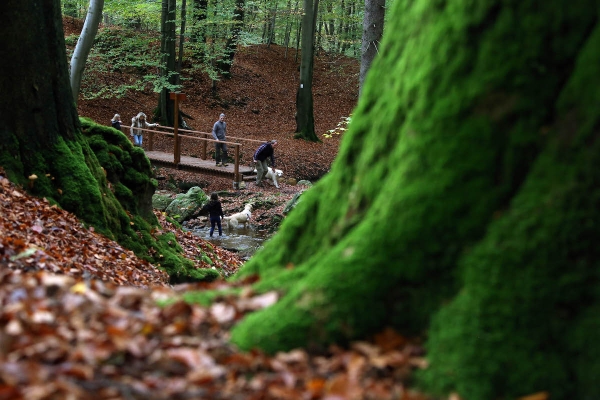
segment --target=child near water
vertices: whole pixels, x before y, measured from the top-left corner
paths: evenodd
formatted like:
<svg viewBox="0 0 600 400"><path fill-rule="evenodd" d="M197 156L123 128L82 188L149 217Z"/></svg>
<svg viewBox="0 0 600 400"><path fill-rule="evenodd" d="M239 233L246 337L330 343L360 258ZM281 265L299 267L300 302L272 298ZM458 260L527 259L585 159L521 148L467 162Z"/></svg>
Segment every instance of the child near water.
<svg viewBox="0 0 600 400"><path fill-rule="evenodd" d="M215 225L219 226L218 227L219 236L222 236L222 226L221 221L224 217L221 202L219 201L217 193L212 193L209 202L203 206L201 212L208 212L210 220L211 226L209 234L212 238L215 229Z"/></svg>

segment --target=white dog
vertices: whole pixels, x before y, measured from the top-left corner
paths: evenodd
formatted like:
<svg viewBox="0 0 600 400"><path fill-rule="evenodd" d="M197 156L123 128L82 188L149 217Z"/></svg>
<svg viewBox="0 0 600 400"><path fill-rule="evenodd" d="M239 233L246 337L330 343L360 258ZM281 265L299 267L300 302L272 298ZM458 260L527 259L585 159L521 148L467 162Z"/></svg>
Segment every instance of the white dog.
<svg viewBox="0 0 600 400"><path fill-rule="evenodd" d="M230 228L237 228L239 224L243 224L246 228L249 223L252 213L251 214L252 208L252 204L248 202L245 206L244 210L240 212L224 218L225 221L227 221L227 226Z"/></svg>
<svg viewBox="0 0 600 400"><path fill-rule="evenodd" d="M279 169L273 169L270 167L268 167L268 171L264 177L266 179L271 179L273 182L276 188L279 188L277 177L281 177L283 175L283 171ZM253 173L257 173L257 169L254 169Z"/></svg>

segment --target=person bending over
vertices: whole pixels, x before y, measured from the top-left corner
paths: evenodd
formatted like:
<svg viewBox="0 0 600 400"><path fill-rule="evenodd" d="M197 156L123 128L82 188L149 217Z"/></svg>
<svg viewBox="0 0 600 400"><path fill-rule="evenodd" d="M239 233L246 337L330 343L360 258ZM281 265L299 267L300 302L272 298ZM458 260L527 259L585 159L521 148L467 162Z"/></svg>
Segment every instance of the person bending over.
<svg viewBox="0 0 600 400"><path fill-rule="evenodd" d="M262 180L268 172L268 168L267 159L270 158L271 162L271 167L275 168L274 148L277 144L277 140L272 140L265 143L258 147L254 154L253 159L256 164L257 173L256 184L258 186L262 186Z"/></svg>

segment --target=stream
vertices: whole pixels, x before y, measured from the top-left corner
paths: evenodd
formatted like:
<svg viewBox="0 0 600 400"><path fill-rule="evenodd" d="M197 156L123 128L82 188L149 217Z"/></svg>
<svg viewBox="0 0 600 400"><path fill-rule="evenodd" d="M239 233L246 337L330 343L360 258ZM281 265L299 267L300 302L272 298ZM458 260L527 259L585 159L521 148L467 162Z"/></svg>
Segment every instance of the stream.
<svg viewBox="0 0 600 400"><path fill-rule="evenodd" d="M245 228L241 226L237 229L223 229L223 236L219 237L216 227L212 239L209 235L210 225L202 228L188 229L191 233L208 241L215 245L236 253L245 261L249 260L254 253L262 246L265 241L272 236L265 231L256 230L251 227Z"/></svg>

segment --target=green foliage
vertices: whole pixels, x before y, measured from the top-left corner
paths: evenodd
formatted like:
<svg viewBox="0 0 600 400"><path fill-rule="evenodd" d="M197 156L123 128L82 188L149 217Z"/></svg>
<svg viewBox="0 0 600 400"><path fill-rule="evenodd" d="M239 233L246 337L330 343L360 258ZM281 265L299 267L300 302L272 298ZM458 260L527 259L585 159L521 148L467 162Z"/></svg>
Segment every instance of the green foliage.
<svg viewBox="0 0 600 400"><path fill-rule="evenodd" d="M161 8L161 3L158 1L134 0L105 0L104 9L104 13L108 16L111 23L140 30L145 27L148 30L160 30Z"/></svg>
<svg viewBox="0 0 600 400"><path fill-rule="evenodd" d="M114 26L110 26L99 30L89 56L89 60L86 64L86 72L83 77L82 84L82 95L87 99L99 98L122 97L129 91L143 91L152 90L159 93L164 87L174 90L180 87L173 87L162 77L158 73L160 66L160 50L158 45L159 39L157 32L142 32L129 28ZM119 77L126 73L137 75L139 79L132 81ZM97 79L98 74L111 76L115 79L105 80ZM108 86L107 81L119 81L124 82L117 86Z"/></svg>
<svg viewBox="0 0 600 400"><path fill-rule="evenodd" d="M65 42L66 46L71 47L75 47L79 38L79 35L72 34L66 37L65 38Z"/></svg>

